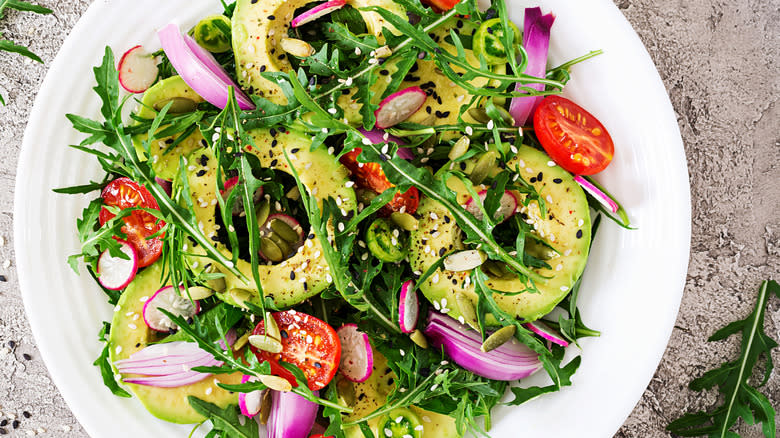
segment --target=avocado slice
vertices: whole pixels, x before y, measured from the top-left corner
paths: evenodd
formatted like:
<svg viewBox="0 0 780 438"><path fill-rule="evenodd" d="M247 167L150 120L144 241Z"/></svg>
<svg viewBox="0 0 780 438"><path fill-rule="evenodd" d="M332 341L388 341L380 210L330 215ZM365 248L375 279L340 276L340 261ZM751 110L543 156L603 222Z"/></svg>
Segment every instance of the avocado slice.
<svg viewBox="0 0 780 438"><path fill-rule="evenodd" d="M142 314L145 299L152 296L155 292L169 283L161 283L162 262L158 261L138 274L122 295L117 305L112 322L109 341L110 361L114 362L126 358L150 344L159 341L159 334L146 326ZM166 421L183 424L196 423L206 420L203 416L196 412L189 404L187 397L194 396L213 404L223 407L237 403L237 395L220 388L215 383L239 384L243 375L238 373L209 376L199 382L189 385L172 388L163 388L132 384L125 384L154 416Z"/></svg>
<svg viewBox="0 0 780 438"><path fill-rule="evenodd" d="M287 152L304 185L312 196L320 201L330 196L340 200L342 209L349 214L355 207L355 192L348 183L349 179L347 170L330 154L323 147L312 150L310 137L295 131L282 132L259 129L248 132L253 137L254 147L248 146L244 151L256 155L263 167L291 173L283 151ZM329 266L324 258L321 244L314 231L309 231L305 243L294 256L275 265L259 265L259 272L263 291L278 307L289 307L321 292L330 284ZM210 149L205 148L193 152L188 162L193 166L188 172L188 180L198 225L207 237L216 238L216 173L213 154ZM224 274L225 289L217 292L218 297L230 304L240 306L246 301L259 305L261 301L249 262L240 259L235 266L247 280L241 279L222 266L214 267ZM231 257L230 253L221 243L214 243L227 257ZM202 251L199 247L195 251Z"/></svg>
<svg viewBox="0 0 780 438"><path fill-rule="evenodd" d="M530 203L526 212L539 226L538 235L559 252L547 261L552 269L537 269L538 274L549 278L545 284L536 284L540 293L525 292L514 295L494 294L494 299L502 309L512 315L527 321L535 320L550 312L569 292L584 270L588 255L591 236L591 224L589 208L584 192L569 173L553 163L547 155L529 146L521 146L517 155L506 164L509 169L519 168L524 178L530 181L540 195L546 199L547 217L541 218L538 204L534 201ZM421 217L418 229L410 234L410 265L414 271L424 272L439 259L439 255L455 250L465 249L460 231L447 209L437 202L426 198L421 201L417 213ZM471 298L476 307L477 299L473 284L465 282L471 271L452 272L439 268L436 273L420 284L421 291L432 302L443 303L441 307L448 309L447 314L454 318L461 317L455 296L460 292ZM486 284L493 289L506 292L523 292L528 286L517 278L498 278L490 277ZM455 178L450 178L446 184L457 193L458 202L463 206L471 197L461 182Z"/></svg>
<svg viewBox="0 0 780 438"><path fill-rule="evenodd" d="M361 383L350 382L341 374L336 375L336 386L339 394L340 402L355 409L352 414L342 416L344 422L354 421L366 416L384 405L387 397L394 389L395 374L387 366L387 359L375 349L373 353L374 361L371 376L365 381ZM454 418L445 415L432 412L413 406L409 406L410 410L420 418L423 426L423 432L421 438L460 438L461 436L457 431ZM381 416L366 421L376 437L382 437L386 435L382 431L377 431ZM346 438L364 438L358 425L345 429Z"/></svg>
<svg viewBox="0 0 780 438"><path fill-rule="evenodd" d="M262 77L261 72L290 72L291 65L280 43L282 38L287 37L291 21L294 17L296 10L309 4L313 0L237 0L232 22L232 41L236 61L237 77L242 88L252 94L256 94L278 104L287 104L287 99L277 84ZM360 11L370 32L382 41L382 27L392 27L375 12ZM391 0L348 0L348 4L358 9L367 6L381 6L400 15L404 14L404 9Z"/></svg>
<svg viewBox="0 0 780 438"><path fill-rule="evenodd" d="M173 102L168 113L193 111L197 105L204 100L189 87L180 76L173 76L159 82L147 90L143 95L142 102L137 111L137 115L142 118L153 119L162 108L169 102ZM158 177L168 180L173 179L178 169L180 156L185 156L195 149L205 145L201 132L197 129L169 151L165 152L171 144L175 142L182 133L170 137L159 139L150 145L150 151L152 159L152 167ZM145 158L142 143L147 137L146 133L134 136L133 141L139 157ZM164 129L165 125L159 128Z"/></svg>

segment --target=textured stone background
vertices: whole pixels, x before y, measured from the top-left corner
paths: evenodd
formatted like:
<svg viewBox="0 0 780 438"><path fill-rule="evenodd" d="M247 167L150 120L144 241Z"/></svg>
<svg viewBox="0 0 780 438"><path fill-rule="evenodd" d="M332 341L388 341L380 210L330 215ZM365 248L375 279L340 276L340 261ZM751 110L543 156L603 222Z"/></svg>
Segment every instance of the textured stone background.
<svg viewBox="0 0 780 438"><path fill-rule="evenodd" d="M657 65L673 103L685 143L692 189L693 211L693 236L689 273L678 320L666 353L646 392L616 437L669 437L663 427L684 411L712 406L717 394L700 395L686 389L690 379L738 354L738 339L716 343L703 342L714 330L751 312L760 280L771 277L780 279L780 142L777 101L779 93L780 4L779 0L619 0L615 1L636 29ZM40 359L24 314L13 265L0 271L9 281L0 283L0 425L5 418L10 422L0 428L12 436L31 435L81 437L87 436L64 403ZM13 260L12 237L14 176L24 128L38 88L46 72L46 66L24 61L18 56L0 53L0 93L5 96L9 106L0 107L0 235L6 244L0 247L0 261ZM69 31L89 4L86 0L46 0L40 2L56 11L45 17L9 11L0 28L5 36L30 47L50 63ZM767 314L766 333L780 340L780 300L774 299ZM764 391L776 407L780 407L780 378L776 371ZM760 437L758 428L741 425L739 431L745 437ZM16 431L11 427L14 419L21 423ZM780 364L780 350L772 356Z"/></svg>

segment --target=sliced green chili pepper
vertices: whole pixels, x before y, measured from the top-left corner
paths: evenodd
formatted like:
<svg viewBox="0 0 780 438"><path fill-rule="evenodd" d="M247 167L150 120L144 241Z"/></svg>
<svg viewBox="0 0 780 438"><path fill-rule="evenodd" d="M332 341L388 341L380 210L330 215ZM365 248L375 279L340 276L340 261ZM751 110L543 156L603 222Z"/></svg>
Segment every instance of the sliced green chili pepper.
<svg viewBox="0 0 780 438"><path fill-rule="evenodd" d="M423 429L420 418L410 410L405 408L399 408L391 411L380 421L380 425L379 432L380 436L391 438L405 438L403 437L421 438Z"/></svg>
<svg viewBox="0 0 780 438"><path fill-rule="evenodd" d="M474 35L473 42L473 47L476 55L482 54L488 64L503 64L507 62L507 54L502 39L504 33L500 18L493 18L482 23ZM521 32L514 24L510 22L514 37L514 42L520 41L521 36Z"/></svg>
<svg viewBox="0 0 780 438"><path fill-rule="evenodd" d="M366 234L366 242L369 250L375 257L385 262L398 262L404 259L407 253L407 240L405 234L391 224L388 220L380 218L375 220L369 227Z"/></svg>
<svg viewBox="0 0 780 438"><path fill-rule="evenodd" d="M222 53L232 49L231 34L231 23L229 19L223 15L212 15L201 20L190 33L200 46L213 53Z"/></svg>

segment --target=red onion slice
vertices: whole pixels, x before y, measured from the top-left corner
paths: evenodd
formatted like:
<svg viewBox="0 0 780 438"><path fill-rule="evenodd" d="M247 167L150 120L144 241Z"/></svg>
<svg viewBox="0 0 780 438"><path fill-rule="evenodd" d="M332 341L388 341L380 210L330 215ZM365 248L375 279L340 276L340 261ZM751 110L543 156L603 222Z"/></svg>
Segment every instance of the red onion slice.
<svg viewBox="0 0 780 438"><path fill-rule="evenodd" d="M544 78L546 74L546 68L550 39L550 30L553 24L555 17L551 14L542 15L540 7L525 8L523 39L523 46L527 52L528 63L524 74L540 78ZM542 98L541 96L513 97L510 103L509 112L515 122L515 126L523 126L527 121ZM536 83L524 84L517 83L515 90L522 91L521 86L532 88L538 91L544 91L545 85Z"/></svg>
<svg viewBox="0 0 780 438"><path fill-rule="evenodd" d="M346 0L332 0L315 7L295 17L290 23L291 27L295 28L301 26L324 16L346 5Z"/></svg>
<svg viewBox="0 0 780 438"><path fill-rule="evenodd" d="M619 209L618 203L585 178L579 175L575 175L574 180L587 192L595 198L605 207L613 213L617 213Z"/></svg>
<svg viewBox="0 0 780 438"><path fill-rule="evenodd" d="M229 87L233 87L237 103L241 109L254 109L255 105L251 101L230 78L221 66L210 53L201 48L188 36L182 35L177 25L170 24L158 31L158 36L165 52L171 63L182 78L196 93L212 104L223 109L227 104Z"/></svg>
<svg viewBox="0 0 780 438"><path fill-rule="evenodd" d="M289 392L272 391L272 406L267 425L268 438L306 438L311 431L315 421L318 409L318 405L303 398L295 393ZM318 391L314 391L314 395L318 397Z"/></svg>

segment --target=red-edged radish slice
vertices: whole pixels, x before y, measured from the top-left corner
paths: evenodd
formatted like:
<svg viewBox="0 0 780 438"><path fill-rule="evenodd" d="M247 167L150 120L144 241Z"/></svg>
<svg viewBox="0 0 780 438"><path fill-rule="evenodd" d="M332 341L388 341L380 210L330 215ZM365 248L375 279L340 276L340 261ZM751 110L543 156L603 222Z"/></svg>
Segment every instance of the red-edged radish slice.
<svg viewBox="0 0 780 438"><path fill-rule="evenodd" d="M360 128L359 132L365 136L372 144L379 145L384 145L385 143L392 142L398 145L405 145L406 143L400 138L390 135L381 129L375 129L370 131ZM410 148L405 148L399 147L396 152L397 156L405 160L414 160L414 154Z"/></svg>
<svg viewBox="0 0 780 438"><path fill-rule="evenodd" d="M167 196L171 196L172 192L172 182L158 177L155 177L155 182L162 187L164 191L169 195Z"/></svg>
<svg viewBox="0 0 780 438"><path fill-rule="evenodd" d="M599 202L613 213L617 213L619 209L618 204L614 200L585 178L579 175L575 175L574 180L587 192L599 201Z"/></svg>
<svg viewBox="0 0 780 438"><path fill-rule="evenodd" d="M291 22L291 27L295 28L320 18L346 5L346 0L332 0L315 7L295 17Z"/></svg>
<svg viewBox="0 0 780 438"><path fill-rule="evenodd" d="M501 198L499 207L495 213L495 218L503 217L502 222L507 220L516 212L517 206L517 200L513 193L507 190L506 190ZM482 211L472 197L466 204L466 210L473 214L478 220L482 220L483 216ZM487 192L488 191L484 190L477 194L482 202L484 202Z"/></svg>
<svg viewBox="0 0 780 438"><path fill-rule="evenodd" d="M97 264L98 280L101 285L107 289L112 290L119 290L125 288L134 278L137 272L138 266L138 258L136 253L132 246L126 241L117 239L120 244L120 249L122 253L127 255L130 259L126 259L111 256L109 250L105 250L100 256Z"/></svg>
<svg viewBox="0 0 780 438"><path fill-rule="evenodd" d="M143 309L143 318L148 327L157 331L167 332L173 330L177 330L178 326L171 321L171 319L159 310L161 308L174 315L180 316L184 318L190 318L199 312L200 308L197 301L192 301L181 296L180 292L172 286L161 288L145 302Z"/></svg>
<svg viewBox="0 0 780 438"><path fill-rule="evenodd" d="M253 417L259 413L261 409L262 395L262 390L256 390L248 393L239 393L238 399L239 401L239 407L242 414L248 417ZM241 381L241 383L253 382L257 380L254 376L244 375Z"/></svg>
<svg viewBox="0 0 780 438"><path fill-rule="evenodd" d="M414 289L414 283L412 280L408 280L402 284L399 303L399 325L403 333L410 333L414 331L417 323L419 312L419 303L417 295Z"/></svg>
<svg viewBox="0 0 780 438"><path fill-rule="evenodd" d="M359 383L367 380L371 375L373 368L373 351L367 334L359 331L356 324L346 324L336 331L342 346L342 354L340 362L339 369L348 380Z"/></svg>
<svg viewBox="0 0 780 438"><path fill-rule="evenodd" d="M221 192L222 197L226 199L229 195L233 188L237 186L239 181L239 176L234 176L225 181L224 188ZM237 216L244 212L243 204L244 206L243 195L239 195L233 204L232 215ZM261 200L264 194L264 190L262 186L255 190L253 196L253 200L255 204Z"/></svg>
<svg viewBox="0 0 780 438"><path fill-rule="evenodd" d="M118 65L119 81L121 86L130 93L144 93L156 80L159 72L155 57L150 54L146 53L141 45L137 45L124 53Z"/></svg>
<svg viewBox="0 0 780 438"><path fill-rule="evenodd" d="M524 325L526 328L545 339L553 343L560 345L564 347L568 346L569 344L563 337L541 321L533 321L525 324Z"/></svg>
<svg viewBox="0 0 780 438"><path fill-rule="evenodd" d="M391 127L407 119L422 107L427 98L427 94L419 87L410 87L392 94L381 101L378 108L375 112L376 122L376 127L382 129Z"/></svg>

